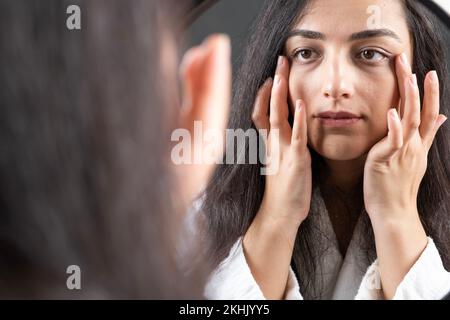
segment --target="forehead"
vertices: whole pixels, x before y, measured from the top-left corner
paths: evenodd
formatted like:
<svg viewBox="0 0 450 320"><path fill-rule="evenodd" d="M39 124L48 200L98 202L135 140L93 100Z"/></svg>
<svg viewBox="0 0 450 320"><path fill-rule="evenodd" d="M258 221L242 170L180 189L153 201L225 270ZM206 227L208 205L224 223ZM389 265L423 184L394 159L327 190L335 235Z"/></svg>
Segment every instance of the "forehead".
<svg viewBox="0 0 450 320"><path fill-rule="evenodd" d="M327 34L327 38L346 38L353 33L369 29L387 28L393 31L405 42L409 42L409 33L403 6L401 0L310 0L303 15L299 22L295 25L294 29L301 29L317 31Z"/></svg>

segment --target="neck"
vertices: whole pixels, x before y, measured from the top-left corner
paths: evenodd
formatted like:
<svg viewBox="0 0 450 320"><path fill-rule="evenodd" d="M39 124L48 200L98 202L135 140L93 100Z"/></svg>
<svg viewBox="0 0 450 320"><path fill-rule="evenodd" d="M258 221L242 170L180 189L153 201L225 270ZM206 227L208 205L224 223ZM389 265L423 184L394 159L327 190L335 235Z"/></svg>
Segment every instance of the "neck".
<svg viewBox="0 0 450 320"><path fill-rule="evenodd" d="M365 154L359 158L350 160L332 160L324 158L325 166L324 174L327 181L340 190L345 193L354 193L358 191L361 187L360 182L361 184L364 171L364 166L367 155Z"/></svg>

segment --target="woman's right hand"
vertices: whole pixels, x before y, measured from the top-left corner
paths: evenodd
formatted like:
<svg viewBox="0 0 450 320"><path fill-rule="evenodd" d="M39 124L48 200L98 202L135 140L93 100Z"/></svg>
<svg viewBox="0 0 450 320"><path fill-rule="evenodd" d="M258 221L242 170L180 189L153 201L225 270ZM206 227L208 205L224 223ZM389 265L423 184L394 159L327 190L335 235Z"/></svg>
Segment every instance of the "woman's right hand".
<svg viewBox="0 0 450 320"><path fill-rule="evenodd" d="M267 176L264 195L259 211L243 239L244 252L252 273L267 299L279 299L284 297L291 259L298 228L307 216L310 208L312 185L311 156L307 147L307 128L306 113L304 103L300 100L296 102L293 127L288 123L288 93L289 63L285 57L280 57L273 82L269 80L260 88L255 103L252 119L257 129L267 129L269 133L266 144L269 161L267 170L272 174ZM279 161L274 161L278 157Z"/></svg>
<svg viewBox="0 0 450 320"><path fill-rule="evenodd" d="M288 105L288 90L289 64L286 58L281 56L277 67L276 74L273 81L267 81L260 89L256 99L252 118L257 130L266 129L269 133L267 141L267 150L269 161L267 170L271 174L266 176L265 190L263 200L258 215L262 215L266 218L275 221L294 225L298 228L307 216L310 207L312 183L311 158L307 145L307 126L304 102L297 100L295 104L294 121L292 129L288 121L289 112Z"/></svg>

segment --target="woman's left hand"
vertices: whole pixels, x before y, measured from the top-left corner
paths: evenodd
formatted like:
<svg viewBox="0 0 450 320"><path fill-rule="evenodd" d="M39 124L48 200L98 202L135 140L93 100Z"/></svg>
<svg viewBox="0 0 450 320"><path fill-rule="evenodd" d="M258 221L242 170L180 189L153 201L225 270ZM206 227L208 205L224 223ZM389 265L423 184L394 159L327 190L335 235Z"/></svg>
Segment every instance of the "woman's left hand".
<svg viewBox="0 0 450 320"><path fill-rule="evenodd" d="M400 117L396 109L390 109L387 115L388 127L388 135L372 148L367 157L364 170L364 197L365 207L370 217L374 232L382 286L386 298L392 298L395 294L396 289L406 274L417 260L427 244L427 238L419 217L417 206L417 199L419 187L427 168L427 159L428 153L437 132L446 119L445 115L439 115L439 82L436 72L432 71L427 74L425 81L424 99L421 110L420 96L416 76L412 74L406 55L402 54L396 58L396 68L401 98Z"/></svg>
<svg viewBox="0 0 450 320"><path fill-rule="evenodd" d="M396 109L390 109L387 115L388 127L388 135L378 143L372 147L367 157L364 170L364 195L365 207L373 223L382 220L403 220L408 217L394 215L400 210L410 210L417 211L416 203L419 187L427 167L427 155L438 129L446 120L445 115L439 115L439 82L436 72L432 71L427 74L425 81L425 91L422 111L416 76L411 73L411 68L404 54L397 57L396 68L401 98L401 112L402 116L401 120Z"/></svg>

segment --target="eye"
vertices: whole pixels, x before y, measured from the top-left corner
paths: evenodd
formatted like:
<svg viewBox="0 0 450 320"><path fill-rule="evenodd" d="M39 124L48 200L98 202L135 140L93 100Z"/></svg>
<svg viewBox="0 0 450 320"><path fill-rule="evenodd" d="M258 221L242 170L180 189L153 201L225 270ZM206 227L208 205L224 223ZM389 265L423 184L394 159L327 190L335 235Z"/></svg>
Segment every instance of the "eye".
<svg viewBox="0 0 450 320"><path fill-rule="evenodd" d="M293 53L292 57L303 63L307 63L317 59L321 56L315 51L316 50L306 48L305 49L301 49L297 50Z"/></svg>
<svg viewBox="0 0 450 320"><path fill-rule="evenodd" d="M388 58L387 55L379 51L372 49L365 49L360 52L357 57L360 59L370 63L373 63L380 62Z"/></svg>

